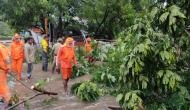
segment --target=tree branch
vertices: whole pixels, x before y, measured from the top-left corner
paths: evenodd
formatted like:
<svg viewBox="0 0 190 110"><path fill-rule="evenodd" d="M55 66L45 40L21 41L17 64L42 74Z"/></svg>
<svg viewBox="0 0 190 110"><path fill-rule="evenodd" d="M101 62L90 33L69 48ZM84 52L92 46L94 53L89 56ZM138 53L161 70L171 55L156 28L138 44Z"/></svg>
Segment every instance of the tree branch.
<svg viewBox="0 0 190 110"><path fill-rule="evenodd" d="M96 30L95 34L97 34L100 28L104 23L106 20L109 14L109 7L107 3L107 7L103 18L101 22Z"/></svg>
<svg viewBox="0 0 190 110"><path fill-rule="evenodd" d="M21 104L26 102L27 101L32 99L40 95L58 95L58 93L46 91L47 90L41 90L33 86L30 88L32 89L39 92L39 93L36 94L30 97L29 98L22 101L8 108L7 110L10 110L16 107Z"/></svg>
<svg viewBox="0 0 190 110"><path fill-rule="evenodd" d="M8 108L7 110L10 110L18 106L23 103L25 103L25 102L34 98L40 95L43 95L43 93L40 93L36 94L32 96L27 99L20 102Z"/></svg>

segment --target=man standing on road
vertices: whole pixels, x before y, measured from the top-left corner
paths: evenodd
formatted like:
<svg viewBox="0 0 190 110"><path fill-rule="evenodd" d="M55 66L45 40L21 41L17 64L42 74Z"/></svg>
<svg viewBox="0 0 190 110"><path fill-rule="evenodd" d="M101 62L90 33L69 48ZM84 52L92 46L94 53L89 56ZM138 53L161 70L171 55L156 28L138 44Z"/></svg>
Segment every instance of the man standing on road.
<svg viewBox="0 0 190 110"><path fill-rule="evenodd" d="M10 96L10 93L7 81L7 73L11 72L10 71L9 62L9 54L7 50L8 50L6 46L0 43L0 101L3 101L5 104L6 105L2 107L4 108L0 108L4 110L8 105L10 98L11 94Z"/></svg>
<svg viewBox="0 0 190 110"><path fill-rule="evenodd" d="M30 38L27 38L27 43L26 41L24 52L25 50L25 57L27 64L27 76L29 80L31 78L32 68L33 70L33 65L35 58L35 54L34 41L32 37L28 37Z"/></svg>
<svg viewBox="0 0 190 110"><path fill-rule="evenodd" d="M21 36L17 33L16 33L13 38L13 42L11 44L10 49L11 53L12 65L13 73L14 71L17 75L17 79L20 80L21 80L22 66L24 58L24 44L21 40Z"/></svg>
<svg viewBox="0 0 190 110"><path fill-rule="evenodd" d="M49 39L47 35L45 35L41 42L42 50L42 70L46 72L48 71L48 55L49 43Z"/></svg>
<svg viewBox="0 0 190 110"><path fill-rule="evenodd" d="M73 42L74 42L73 38L69 37L68 37L65 42L65 46L60 47L57 58L59 60L57 60L59 64L60 62L61 66L62 77L64 81L63 81L65 93L68 94L68 82L71 76L72 72L72 67L74 63L77 67L77 63L74 51Z"/></svg>
<svg viewBox="0 0 190 110"><path fill-rule="evenodd" d="M52 69L52 73L54 73L56 65L57 64L56 59L58 52L59 48L62 46L63 40L60 38L58 38L57 43L53 45L52 50L53 56L54 56ZM58 68L58 73L60 69L58 66L57 70Z"/></svg>

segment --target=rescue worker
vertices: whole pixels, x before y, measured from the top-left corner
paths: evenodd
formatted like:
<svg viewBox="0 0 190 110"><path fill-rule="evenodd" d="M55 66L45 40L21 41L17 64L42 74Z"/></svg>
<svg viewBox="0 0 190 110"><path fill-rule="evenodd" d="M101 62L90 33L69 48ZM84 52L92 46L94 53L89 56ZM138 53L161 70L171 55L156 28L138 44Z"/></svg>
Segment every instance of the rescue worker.
<svg viewBox="0 0 190 110"><path fill-rule="evenodd" d="M94 58L93 60L92 51L93 51L91 42L91 38L87 36L86 41L84 46L84 50L86 55L86 57L89 62L93 62Z"/></svg>
<svg viewBox="0 0 190 110"><path fill-rule="evenodd" d="M25 58L27 65L27 76L29 80L31 78L31 74L33 69L33 64L35 60L35 54L34 39L31 37L27 38L27 41L26 42L24 52L25 50Z"/></svg>
<svg viewBox="0 0 190 110"><path fill-rule="evenodd" d="M48 57L49 43L49 39L47 35L45 35L41 42L42 50L42 70L46 72L48 71Z"/></svg>
<svg viewBox="0 0 190 110"><path fill-rule="evenodd" d="M3 101L4 102L4 106L0 109L4 109L3 110L7 108L5 107L7 107L11 96L10 93L7 81L7 73L11 72L10 71L9 62L9 54L7 50L8 50L6 46L0 43L0 101Z"/></svg>
<svg viewBox="0 0 190 110"><path fill-rule="evenodd" d="M7 47L6 49L8 53L8 54L10 58L11 53L10 55L10 48L8 48L8 44L6 42L2 42L3 45Z"/></svg>
<svg viewBox="0 0 190 110"><path fill-rule="evenodd" d="M54 58L53 61L52 69L52 73L54 73L56 65L56 59L58 52L59 48L62 46L63 40L60 38L58 38L57 43L54 44L52 48L52 52L54 57L52 58ZM59 73L60 68L58 66L57 71Z"/></svg>
<svg viewBox="0 0 190 110"><path fill-rule="evenodd" d="M65 46L60 47L57 58L58 60L56 61L60 61L57 63L60 63L61 67L62 76L64 88L65 93L68 95L68 82L71 76L72 72L72 67L74 63L77 67L77 63L74 51L73 42L74 42L73 38L69 37L68 37L65 42ZM57 65L56 68L58 68Z"/></svg>
<svg viewBox="0 0 190 110"><path fill-rule="evenodd" d="M17 79L20 80L21 80L22 66L24 58L24 44L21 40L21 36L17 33L16 33L13 38L13 42L11 44L10 49L11 53L12 67L13 72L17 74Z"/></svg>
<svg viewBox="0 0 190 110"><path fill-rule="evenodd" d="M84 49L86 53L91 53L93 51L91 43L91 39L92 38L88 37L87 36L85 44Z"/></svg>

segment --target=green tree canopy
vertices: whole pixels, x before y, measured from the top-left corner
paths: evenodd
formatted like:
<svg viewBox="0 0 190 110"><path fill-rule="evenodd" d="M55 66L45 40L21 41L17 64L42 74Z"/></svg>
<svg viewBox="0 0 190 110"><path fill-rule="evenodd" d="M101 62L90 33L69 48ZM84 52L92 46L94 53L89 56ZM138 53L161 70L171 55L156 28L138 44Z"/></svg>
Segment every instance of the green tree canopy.
<svg viewBox="0 0 190 110"><path fill-rule="evenodd" d="M40 18L41 17L46 15L50 9L50 7L47 0L13 0L15 1L9 0L1 0L1 12L4 17L4 21L5 19L11 26L17 30L25 29L31 26L36 25L41 25Z"/></svg>

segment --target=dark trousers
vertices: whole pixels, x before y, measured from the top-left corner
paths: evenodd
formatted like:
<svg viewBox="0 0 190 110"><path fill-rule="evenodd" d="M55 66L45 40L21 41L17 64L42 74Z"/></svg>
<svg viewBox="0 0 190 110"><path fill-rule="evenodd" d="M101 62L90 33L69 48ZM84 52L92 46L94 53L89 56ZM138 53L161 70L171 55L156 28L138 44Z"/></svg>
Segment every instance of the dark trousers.
<svg viewBox="0 0 190 110"><path fill-rule="evenodd" d="M42 69L43 71L47 71L48 69L48 53L47 53L43 51L42 54Z"/></svg>
<svg viewBox="0 0 190 110"><path fill-rule="evenodd" d="M33 64L32 63L28 63L27 74L28 77L30 77L33 69Z"/></svg>
<svg viewBox="0 0 190 110"><path fill-rule="evenodd" d="M53 61L52 68L52 73L54 73L56 65Z"/></svg>

